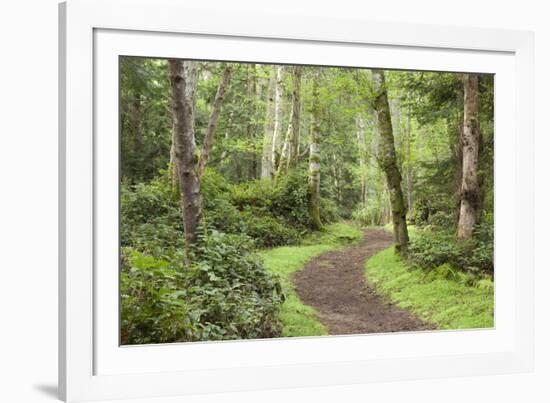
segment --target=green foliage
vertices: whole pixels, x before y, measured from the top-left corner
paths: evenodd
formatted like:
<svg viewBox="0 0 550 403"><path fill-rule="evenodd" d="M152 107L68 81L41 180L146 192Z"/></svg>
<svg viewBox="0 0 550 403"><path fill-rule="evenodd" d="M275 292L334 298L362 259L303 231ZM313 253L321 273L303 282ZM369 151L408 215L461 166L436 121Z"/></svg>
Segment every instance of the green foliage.
<svg viewBox="0 0 550 403"><path fill-rule="evenodd" d="M189 275L191 288L196 290L196 294L208 308L201 314L201 320L209 324L208 339L230 339L276 337L280 335L281 327L277 317L284 298L279 280L267 271L258 255L250 253L251 245L250 239L241 235L229 235L217 232L212 232L198 244L194 252L194 256Z"/></svg>
<svg viewBox="0 0 550 403"><path fill-rule="evenodd" d="M415 236L411 240L408 253L408 259L411 264L426 270L432 270L437 268L442 265L446 265L455 270L464 271L472 273L483 273L492 274L493 270L493 239L492 224L485 222L477 226L474 237L468 240L457 240L455 233L427 229L415 232Z"/></svg>
<svg viewBox="0 0 550 403"><path fill-rule="evenodd" d="M372 257L367 261L365 274L368 281L375 286L380 293L399 306L410 310L420 318L429 322L436 324L443 329L457 329L486 328L494 326L494 299L493 282L490 277L481 277L463 272L458 272L449 266L444 264L428 272L419 268L409 267L399 256L394 253L393 248L388 248Z"/></svg>
<svg viewBox="0 0 550 403"><path fill-rule="evenodd" d="M320 218L322 223L328 224L336 222L341 219L341 215L338 206L334 200L327 198L321 198L320 203Z"/></svg>
<svg viewBox="0 0 550 403"><path fill-rule="evenodd" d="M237 339L275 337L280 336L282 328L278 318L279 310L284 298L279 280L267 271L258 256L250 252L250 238L213 232L201 240L191 252L191 265L183 265L184 258L181 252L162 260L126 247L123 253L123 268L121 274L121 294L122 298L121 329L122 344L134 344Z"/></svg>
<svg viewBox="0 0 550 403"><path fill-rule="evenodd" d="M313 223L310 216L308 208L309 190L307 185L308 179L306 171L295 171L279 179L273 193L271 204L271 210L276 217L282 218L293 225L308 228L313 228Z"/></svg>
<svg viewBox="0 0 550 403"><path fill-rule="evenodd" d="M121 176L124 181L131 183L147 181L155 177L159 170L166 167L169 161L172 121L170 110L169 83L166 77L166 61L162 60L137 57L123 57L120 61L120 100L121 112L120 119L122 156L121 161Z"/></svg>
<svg viewBox="0 0 550 403"><path fill-rule="evenodd" d="M234 185L228 184L221 175L209 168L201 179L201 189L203 196L203 212L206 225L210 230L247 235L254 240L256 247L263 248L297 243L309 228L305 225L310 223L307 208L307 183L297 190L292 190L290 186L296 186L296 181L285 181L275 188L268 186L262 181L255 181ZM165 174L147 184L125 185L121 187L121 245L134 247L143 252L161 256L166 248L172 250L183 245L183 230L179 200L174 194L170 178ZM330 222L337 218L336 206L329 201L322 201L322 216L325 222ZM280 215L288 212L287 208L282 208L284 197L289 194L294 194L294 214L288 217Z"/></svg>
<svg viewBox="0 0 550 403"><path fill-rule="evenodd" d="M353 211L352 215L352 219L361 226L382 225L383 223L384 216L380 206L376 204L372 203L367 205L360 205Z"/></svg>
<svg viewBox="0 0 550 403"><path fill-rule="evenodd" d="M299 170L282 177L274 187L268 181L262 180L251 181L230 186L230 202L240 213L243 220L243 225L241 229L255 240L258 247L269 247L295 243L307 232L314 227L309 213L308 206L309 193L307 173ZM335 221L339 218L336 205L330 199L321 199L321 218L324 223L330 223Z"/></svg>
<svg viewBox="0 0 550 403"><path fill-rule="evenodd" d="M260 248L280 246L290 244L295 244L299 242L301 238L302 231L286 224L280 220L267 214L259 215L256 210L246 209L241 215L244 221L244 232L255 241L255 245Z"/></svg>
<svg viewBox="0 0 550 403"><path fill-rule="evenodd" d="M160 256L168 250L183 246L183 227L179 202L173 195L171 184L167 175L163 175L147 184L141 183L134 185L122 184L120 196L120 232L121 246L131 246L142 252L156 256Z"/></svg>
<svg viewBox="0 0 550 403"><path fill-rule="evenodd" d="M144 344L153 342L160 343L198 339L200 331L196 317L197 308L188 298L189 291L185 287L185 279L178 265L170 261L143 254L131 248L124 248L122 255L122 269L120 275L121 314L121 344Z"/></svg>

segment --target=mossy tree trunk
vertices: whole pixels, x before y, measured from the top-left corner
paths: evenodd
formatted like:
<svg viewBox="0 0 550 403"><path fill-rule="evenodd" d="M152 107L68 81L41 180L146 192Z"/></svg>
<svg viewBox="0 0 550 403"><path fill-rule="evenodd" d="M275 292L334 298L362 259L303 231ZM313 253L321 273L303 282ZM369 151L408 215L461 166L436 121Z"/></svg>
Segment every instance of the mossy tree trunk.
<svg viewBox="0 0 550 403"><path fill-rule="evenodd" d="M479 85L479 76L475 74L464 74L463 78L464 88L464 121L461 139L462 151L462 176L460 194L460 209L457 234L459 239L468 239L472 237L474 227L479 216L480 202L480 190L478 172L480 140L480 124L479 120L480 108Z"/></svg>
<svg viewBox="0 0 550 403"><path fill-rule="evenodd" d="M194 125L194 100L197 81L198 66L196 62L177 60L169 60L168 64L171 93L172 110L174 133L174 159L179 181L185 241L188 246L194 243L197 239L197 233L202 217L202 205L199 176L198 174Z"/></svg>
<svg viewBox="0 0 550 403"><path fill-rule="evenodd" d="M393 225L394 240L396 245L396 251L401 254L406 252L408 245L408 233L406 221L406 209L401 185L402 179L398 166L395 148L393 131L386 87L384 72L380 70L372 70L372 74L374 83L374 102L373 106L375 113L380 141L378 153L378 163L385 174L390 197L392 221Z"/></svg>
<svg viewBox="0 0 550 403"><path fill-rule="evenodd" d="M320 70L316 69L313 84L312 120L313 118L309 149L309 210L313 226L318 230L322 229L322 225L320 217L320 168L321 164L320 151L321 112L321 107L320 103L319 90Z"/></svg>
<svg viewBox="0 0 550 403"><path fill-rule="evenodd" d="M287 168L289 171L294 169L297 165L299 154L300 128L300 119L301 115L300 111L301 107L301 90L302 66L293 66L293 78L292 101L292 112L289 155L287 163Z"/></svg>

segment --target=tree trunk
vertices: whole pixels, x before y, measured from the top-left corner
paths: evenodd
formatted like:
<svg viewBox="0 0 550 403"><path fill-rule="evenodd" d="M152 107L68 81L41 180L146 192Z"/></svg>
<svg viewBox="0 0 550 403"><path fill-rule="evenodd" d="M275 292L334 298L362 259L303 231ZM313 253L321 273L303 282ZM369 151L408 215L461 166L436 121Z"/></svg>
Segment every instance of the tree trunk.
<svg viewBox="0 0 550 403"><path fill-rule="evenodd" d="M133 94L130 103L130 112L129 116L130 124L130 129L132 133L132 137L134 141L134 145L133 154L136 156L142 156L144 153L143 145L142 122L142 109L141 96L139 92ZM132 165L134 173L134 176L138 174L139 170L139 165L134 158Z"/></svg>
<svg viewBox="0 0 550 403"><path fill-rule="evenodd" d="M283 173L287 171L288 166L288 162L290 158L290 141L292 129L292 124L294 112L294 109L291 109L289 119L289 123L285 137L283 143L279 159L279 162L276 173L275 178L276 179L282 175Z"/></svg>
<svg viewBox="0 0 550 403"><path fill-rule="evenodd" d="M247 101L249 118L246 127L246 135L252 145L252 149L248 154L248 158L249 162L248 167L248 176L249 180L254 180L257 176L256 145L255 139L256 133L256 125L255 121L256 117L256 99L257 95L256 74L256 64L251 64L247 66Z"/></svg>
<svg viewBox="0 0 550 403"><path fill-rule="evenodd" d="M274 122L272 142L271 162L273 171L272 176L275 176L275 171L280 162L280 150L281 146L280 141L280 137L282 122L282 114L283 74L283 66L277 66L276 71L275 94L275 103Z"/></svg>
<svg viewBox="0 0 550 403"><path fill-rule="evenodd" d="M229 137L229 133L232 131L233 127L234 111L231 111L228 118L226 130L224 134L225 144L229 143L228 142ZM228 156L227 148L224 148L221 155L220 160L220 165L224 165Z"/></svg>
<svg viewBox="0 0 550 403"><path fill-rule="evenodd" d="M480 194L478 172L479 148L480 144L480 128L479 117L480 109L479 86L479 76L474 74L466 74L463 76L464 88L464 125L461 138L462 146L462 176L460 196L461 201L458 225L458 239L468 239L472 237L474 227L477 221L479 215L480 199Z"/></svg>
<svg viewBox="0 0 550 403"><path fill-rule="evenodd" d="M172 117L171 147L170 152L169 171L171 179L172 191L175 197L179 197L180 190L179 189L179 176L176 165L175 146L175 135L176 131L175 126L175 121Z"/></svg>
<svg viewBox="0 0 550 403"><path fill-rule="evenodd" d="M302 68L301 66L293 66L293 80L292 103L292 115L290 130L289 153L287 163L287 169L290 170L296 168L298 160L300 132L300 114L301 98L300 100Z"/></svg>
<svg viewBox="0 0 550 403"><path fill-rule="evenodd" d="M199 175L203 176L208 160L209 154L213 144L214 136L220 113L225 93L231 74L231 66L226 66L223 71L222 76L217 91L213 104L212 110L208 125L204 143L199 163Z"/></svg>
<svg viewBox="0 0 550 403"><path fill-rule="evenodd" d="M414 177L411 146L412 141L413 137L412 135L411 108L410 104L408 108L407 119L407 143L406 150L407 154L406 171L407 197L407 205L410 215L412 215L413 207L413 175Z"/></svg>
<svg viewBox="0 0 550 403"><path fill-rule="evenodd" d="M261 165L261 178L271 181L273 178L273 163L272 158L273 142L274 138L273 134L274 130L276 110L273 97L273 93L275 90L275 79L272 74L270 77L267 88L266 105L266 113L264 134Z"/></svg>
<svg viewBox="0 0 550 403"><path fill-rule="evenodd" d="M169 60L168 64L174 125L174 153L175 163L179 178L183 223L185 234L185 241L188 246L194 243L197 239L197 233L202 217L200 183L196 164L194 122L194 101L197 78L197 63L191 61Z"/></svg>
<svg viewBox="0 0 550 403"><path fill-rule="evenodd" d="M385 83L385 79L384 72L380 70L372 70L372 74L374 81L375 92L374 107L380 139L378 161L381 168L385 173L390 196L392 215L394 238L396 245L396 251L401 254L406 252L408 245L408 234L406 220L406 210L401 185L402 179L401 174L398 168L390 111Z"/></svg>
<svg viewBox="0 0 550 403"><path fill-rule="evenodd" d="M309 161L309 212L315 229L320 230L322 227L320 216L320 139L321 111L319 95L319 86L320 72L317 68L313 83L313 96L312 113L313 125L311 131Z"/></svg>

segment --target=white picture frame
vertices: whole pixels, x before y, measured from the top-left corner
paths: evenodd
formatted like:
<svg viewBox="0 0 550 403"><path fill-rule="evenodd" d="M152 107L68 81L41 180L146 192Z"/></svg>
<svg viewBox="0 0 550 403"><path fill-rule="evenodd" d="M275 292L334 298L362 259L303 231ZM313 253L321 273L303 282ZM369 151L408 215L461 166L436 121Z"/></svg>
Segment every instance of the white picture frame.
<svg viewBox="0 0 550 403"><path fill-rule="evenodd" d="M274 388L344 384L437 377L526 372L533 369L533 182L533 35L527 32L312 18L291 18L273 15L219 14L190 9L181 2L166 0L71 0L60 5L60 133L59 150L60 162L59 387L61 398L68 401L163 396ZM120 347L117 338L118 255L113 255L113 245L119 246L113 225L118 225L117 207L118 188L117 111L118 59L119 55L202 58L230 60L343 65L347 66L483 72L495 74L495 177L496 299L495 328L483 330L225 342ZM514 217L504 229L501 217Z"/></svg>

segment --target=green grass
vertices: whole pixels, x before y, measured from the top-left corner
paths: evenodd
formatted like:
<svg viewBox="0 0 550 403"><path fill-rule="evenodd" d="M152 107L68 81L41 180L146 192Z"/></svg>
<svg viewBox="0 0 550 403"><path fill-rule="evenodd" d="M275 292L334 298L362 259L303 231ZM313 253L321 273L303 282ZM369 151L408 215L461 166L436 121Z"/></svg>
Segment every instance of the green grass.
<svg viewBox="0 0 550 403"><path fill-rule="evenodd" d="M371 257L366 263L365 275L368 281L383 295L401 307L409 310L422 319L430 322L442 329L461 329L493 327L494 298L493 283L488 279L477 279L471 275L455 271L444 265L430 272L420 269L408 267L394 252L394 248L390 247Z"/></svg>
<svg viewBox="0 0 550 403"><path fill-rule="evenodd" d="M292 275L304 267L309 260L325 252L359 241L362 237L361 231L354 226L344 223L338 223L327 226L325 231L315 233L309 236L298 246L286 246L263 251L259 254L264 258L264 263L269 270L280 276L286 299L282 307L280 317L283 324L283 336L287 337L294 336L312 336L327 335L327 329L317 318L315 309L302 303L295 291L292 281Z"/></svg>

